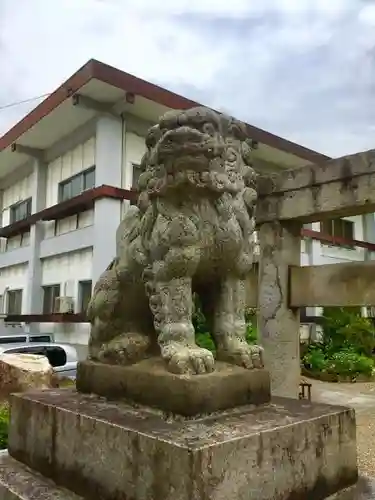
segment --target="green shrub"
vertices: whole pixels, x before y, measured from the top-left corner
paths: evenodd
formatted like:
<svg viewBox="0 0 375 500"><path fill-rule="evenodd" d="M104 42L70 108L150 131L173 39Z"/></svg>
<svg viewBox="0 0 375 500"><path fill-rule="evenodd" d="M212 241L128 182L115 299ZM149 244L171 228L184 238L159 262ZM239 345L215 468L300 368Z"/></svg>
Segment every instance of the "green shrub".
<svg viewBox="0 0 375 500"><path fill-rule="evenodd" d="M325 347L325 351L332 354L338 351L345 349L352 350L363 356L371 357L375 348L375 330L370 320L361 316L360 308L347 308L341 307L339 308L324 308L323 313L323 343Z"/></svg>
<svg viewBox="0 0 375 500"><path fill-rule="evenodd" d="M209 332L209 328L205 317L202 311L201 304L198 296L194 295L194 304L193 323L196 334L196 342L199 347L206 348L212 352L216 351L214 342ZM248 309L245 314L246 326L246 339L249 344L255 344L257 341L257 333L255 316L256 310L252 309Z"/></svg>
<svg viewBox="0 0 375 500"><path fill-rule="evenodd" d="M339 375L345 377L350 377L360 375L371 376L375 368L375 364L373 358L360 354L352 349L342 349L332 353L324 351L324 346L320 345L311 345L303 358L303 363L306 368L314 372L320 372Z"/></svg>
<svg viewBox="0 0 375 500"><path fill-rule="evenodd" d="M205 333L209 330L206 319L203 313L202 309L201 302L198 295L194 293L193 301L194 299L194 308L192 317L192 321L195 329L196 335L203 334L207 334Z"/></svg>
<svg viewBox="0 0 375 500"><path fill-rule="evenodd" d="M325 355L322 349L318 346L312 344L309 348L303 359L303 362L306 367L316 372L325 371L327 366L327 360Z"/></svg>
<svg viewBox="0 0 375 500"><path fill-rule="evenodd" d="M4 405L0 407L0 449L6 449L7 447L8 441L8 437L9 415L9 409L8 405Z"/></svg>
<svg viewBox="0 0 375 500"><path fill-rule="evenodd" d="M253 323L248 322L247 324L246 339L249 344L256 344L258 340L257 328L256 327Z"/></svg>
<svg viewBox="0 0 375 500"><path fill-rule="evenodd" d="M373 356L373 352L375 348L375 331L371 321L361 316L361 312L360 308L353 308L337 307L335 308L324 308L322 322L323 330L323 336L321 342L309 345L307 351L302 357L302 361L305 367L313 371L339 375L345 377L352 377L360 374L370 376L373 374L375 365Z"/></svg>
<svg viewBox="0 0 375 500"><path fill-rule="evenodd" d="M202 332L200 333L196 333L196 342L199 347L205 348L213 352L216 350L214 342L209 332ZM251 324L247 324L246 339L249 344L255 344L257 341L257 332L255 327Z"/></svg>
<svg viewBox="0 0 375 500"><path fill-rule="evenodd" d="M368 376L372 375L374 367L374 363L373 359L363 355L361 355L354 351L348 350L343 350L333 354L331 358L328 362L327 371L330 373L335 373L344 376L351 376L361 374Z"/></svg>
<svg viewBox="0 0 375 500"><path fill-rule="evenodd" d="M197 333L196 336L196 342L199 347L207 349L214 353L216 349L215 345L211 336L208 332L203 332L205 333Z"/></svg>

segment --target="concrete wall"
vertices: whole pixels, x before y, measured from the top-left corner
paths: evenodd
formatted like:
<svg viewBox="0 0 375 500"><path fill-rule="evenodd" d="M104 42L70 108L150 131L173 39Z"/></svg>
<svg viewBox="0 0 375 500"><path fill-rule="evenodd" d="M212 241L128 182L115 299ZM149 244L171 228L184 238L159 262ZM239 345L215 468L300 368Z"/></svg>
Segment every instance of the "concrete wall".
<svg viewBox="0 0 375 500"><path fill-rule="evenodd" d="M59 284L62 295L73 298L75 312L79 312L79 285L80 281L90 281L92 272L92 248L84 250L67 253L48 258L42 260L42 286ZM69 343L73 344L76 348L80 358L85 359L87 352L86 346L88 342L89 332L89 324L61 324L45 323L40 325L39 331L43 333L53 333L56 342Z"/></svg>
<svg viewBox="0 0 375 500"><path fill-rule="evenodd" d="M23 264L15 265L4 268L0 270L0 296L1 298L0 303L2 308L0 312L2 313L6 306L6 296L8 291L21 289L23 291L23 295L25 294L27 285L27 264L25 263Z"/></svg>
<svg viewBox="0 0 375 500"><path fill-rule="evenodd" d="M338 263L350 261L363 261L366 257L366 249L357 247L353 248L346 248L320 242L317 240L304 239L302 244L301 253L301 265L316 265ZM364 224L362 216L356 216L354 217L345 217L343 218L354 222L354 239L359 240L372 241L366 239L364 232ZM320 231L320 223L313 223L310 228L315 231ZM375 228L375 220L373 224Z"/></svg>
<svg viewBox="0 0 375 500"><path fill-rule="evenodd" d="M74 175L79 173L95 165L95 136L69 150L49 163L47 168L48 168L46 188L46 206L48 207L58 203L58 184L62 181L67 179Z"/></svg>
<svg viewBox="0 0 375 500"><path fill-rule="evenodd" d="M96 136L93 137L65 152L49 163L47 167L46 192L46 207L52 206L59 202L58 198L59 194L59 183L95 165L96 141ZM54 221L45 223L45 238L52 237L87 226L93 223L93 211L89 210L76 216L77 215L60 220L56 225L56 229Z"/></svg>
<svg viewBox="0 0 375 500"><path fill-rule="evenodd" d="M334 245L323 243L317 240L305 239L302 244L301 261L301 266L314 265L319 265L341 263L356 261L362 261L373 258L373 252L369 252L365 249L360 247L350 248L339 247ZM375 221L374 214L368 214L364 216L343 217L343 218L354 222L354 239L372 242L374 237L373 233L375 230ZM322 313L322 308L318 307L308 307L307 314L311 316L320 316ZM310 228L315 231L320 231L320 223L313 223ZM302 328L303 333L303 338L307 336L306 328ZM366 231L366 221L368 227Z"/></svg>
<svg viewBox="0 0 375 500"><path fill-rule="evenodd" d="M41 222L37 224L39 230L32 229L31 243L29 234L9 240L6 246L2 240L3 252L0 256L0 297L6 288L13 289L20 288L24 290L22 313L41 313L42 286L60 284L61 294L73 298L76 312L79 308L79 282L90 280L95 282L113 257L115 246L115 231L128 205L126 201L104 199L96 202L95 209L57 222ZM127 188L132 186L133 164L139 164L145 150L144 135L149 125L133 117L126 119L104 116L98 118L57 143L46 154L47 160L44 165L35 161L32 172L3 189L2 208L2 225L9 225L9 205L33 196L33 213L58 203L59 183L95 165L96 169L95 186L105 184ZM31 325L31 330L52 333L57 341L73 343L78 348L81 356L85 357L89 331L89 324L64 325L56 324Z"/></svg>
<svg viewBox="0 0 375 500"><path fill-rule="evenodd" d="M124 137L125 135L125 146L123 160L122 173L123 171L122 187L128 189L132 188L133 178L133 164L139 164L143 155L146 152L145 139L143 136L138 135L133 132L125 132Z"/></svg>
<svg viewBox="0 0 375 500"><path fill-rule="evenodd" d="M3 190L2 195L1 223L1 227L6 226L10 223L10 207L16 203L28 199L32 194L32 180L31 175L27 175L27 176L15 182L5 189ZM30 241L29 236L29 232L21 236L16 236L8 239L8 241L2 240L0 244L0 253L14 250L18 248L28 246Z"/></svg>
<svg viewBox="0 0 375 500"><path fill-rule="evenodd" d="M86 250L71 252L44 259L42 259L42 286L59 284L61 288L61 292L67 296L73 296L76 300L79 281L91 280L92 268L92 249L86 249Z"/></svg>
<svg viewBox="0 0 375 500"><path fill-rule="evenodd" d="M28 176L16 182L10 186L3 190L2 201L3 205L1 215L1 225L4 226L8 225L10 222L10 206L16 203L24 200L32 196L32 178L30 174Z"/></svg>

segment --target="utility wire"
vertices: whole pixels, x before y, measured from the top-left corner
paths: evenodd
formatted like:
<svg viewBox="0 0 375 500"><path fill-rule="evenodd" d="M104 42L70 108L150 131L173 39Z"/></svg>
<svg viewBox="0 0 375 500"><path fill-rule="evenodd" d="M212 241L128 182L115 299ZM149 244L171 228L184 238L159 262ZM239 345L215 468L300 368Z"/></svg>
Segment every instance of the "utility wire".
<svg viewBox="0 0 375 500"><path fill-rule="evenodd" d="M49 93L38 96L19 101L12 102L5 105L0 106L0 111L19 105L31 102L35 100L36 100L47 97L52 94Z"/></svg>

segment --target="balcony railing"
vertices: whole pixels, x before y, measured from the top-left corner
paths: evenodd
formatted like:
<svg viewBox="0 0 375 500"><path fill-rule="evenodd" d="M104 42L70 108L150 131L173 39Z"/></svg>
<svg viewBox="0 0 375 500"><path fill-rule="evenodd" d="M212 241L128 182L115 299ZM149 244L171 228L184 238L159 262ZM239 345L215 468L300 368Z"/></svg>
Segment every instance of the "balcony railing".
<svg viewBox="0 0 375 500"><path fill-rule="evenodd" d="M81 213L94 207L95 201L104 198L109 198L123 200L135 200L138 194L134 191L106 185L103 185L98 187L85 191L79 195L65 201L44 209L24 219L4 227L0 228L0 237L5 238L10 238L24 233L30 231L31 226L40 221L55 221L63 219L67 217Z"/></svg>
<svg viewBox="0 0 375 500"><path fill-rule="evenodd" d="M303 228L301 234L302 238L303 237L309 238L321 241L322 243L326 243L341 247L349 248L353 248L357 247L366 249L375 252L375 243L366 242L366 241L346 239L341 237L328 235L321 232Z"/></svg>

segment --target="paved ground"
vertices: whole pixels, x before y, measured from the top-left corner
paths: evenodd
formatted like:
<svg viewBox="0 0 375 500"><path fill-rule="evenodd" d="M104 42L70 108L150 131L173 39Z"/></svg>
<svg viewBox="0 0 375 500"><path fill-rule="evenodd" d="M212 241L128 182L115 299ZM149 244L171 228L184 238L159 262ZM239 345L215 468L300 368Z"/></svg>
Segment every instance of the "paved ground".
<svg viewBox="0 0 375 500"><path fill-rule="evenodd" d="M358 462L361 473L370 476L375 477L375 382L369 383L338 384L315 381L311 381L313 385L312 390L312 397L313 401L335 404L353 407L356 411L357 430Z"/></svg>

